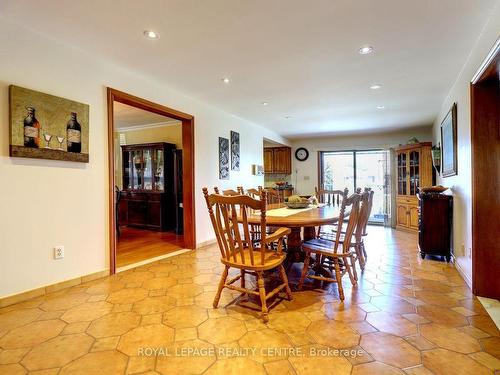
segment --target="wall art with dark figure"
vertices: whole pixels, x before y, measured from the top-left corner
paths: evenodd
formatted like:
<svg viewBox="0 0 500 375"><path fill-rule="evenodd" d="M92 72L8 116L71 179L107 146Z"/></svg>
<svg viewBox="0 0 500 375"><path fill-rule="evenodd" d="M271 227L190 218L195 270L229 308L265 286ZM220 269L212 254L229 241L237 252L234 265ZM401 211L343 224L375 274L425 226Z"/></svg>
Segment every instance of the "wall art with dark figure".
<svg viewBox="0 0 500 375"><path fill-rule="evenodd" d="M221 179L225 180L229 179L229 167L230 169L229 162L229 139L221 137L219 137L219 179Z"/></svg>
<svg viewBox="0 0 500 375"><path fill-rule="evenodd" d="M231 145L231 170L238 171L240 171L240 137L238 132L231 131L230 133Z"/></svg>
<svg viewBox="0 0 500 375"><path fill-rule="evenodd" d="M10 156L81 162L89 163L89 105L21 87L11 85L9 89L10 131Z"/></svg>
<svg viewBox="0 0 500 375"><path fill-rule="evenodd" d="M441 165L442 169L442 176L445 177L457 175L457 106L455 102L441 123L441 142L442 148L441 153L442 161Z"/></svg>

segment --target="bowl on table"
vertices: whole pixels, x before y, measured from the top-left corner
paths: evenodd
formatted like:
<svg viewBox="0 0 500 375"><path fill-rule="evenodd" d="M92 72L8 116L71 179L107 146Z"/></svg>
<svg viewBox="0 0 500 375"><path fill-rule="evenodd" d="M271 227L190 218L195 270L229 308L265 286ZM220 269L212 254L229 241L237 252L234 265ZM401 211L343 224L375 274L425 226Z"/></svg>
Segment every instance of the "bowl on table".
<svg viewBox="0 0 500 375"><path fill-rule="evenodd" d="M288 208L293 209L307 208L309 206L309 202L307 201L305 202L286 202L284 203Z"/></svg>
<svg viewBox="0 0 500 375"><path fill-rule="evenodd" d="M441 193L449 189L448 188L440 185L438 185L436 186L431 186L423 187L419 187L420 192L425 193Z"/></svg>

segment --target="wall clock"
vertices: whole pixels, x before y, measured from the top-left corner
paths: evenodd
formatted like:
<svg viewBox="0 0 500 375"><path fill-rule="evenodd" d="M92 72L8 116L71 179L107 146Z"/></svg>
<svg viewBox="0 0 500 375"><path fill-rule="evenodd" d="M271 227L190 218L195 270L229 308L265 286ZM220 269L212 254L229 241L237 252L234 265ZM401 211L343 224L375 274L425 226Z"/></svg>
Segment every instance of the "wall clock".
<svg viewBox="0 0 500 375"><path fill-rule="evenodd" d="M309 155L309 153L307 149L302 147L300 148L299 148L295 151L295 155L296 159L300 161L304 161L308 159Z"/></svg>

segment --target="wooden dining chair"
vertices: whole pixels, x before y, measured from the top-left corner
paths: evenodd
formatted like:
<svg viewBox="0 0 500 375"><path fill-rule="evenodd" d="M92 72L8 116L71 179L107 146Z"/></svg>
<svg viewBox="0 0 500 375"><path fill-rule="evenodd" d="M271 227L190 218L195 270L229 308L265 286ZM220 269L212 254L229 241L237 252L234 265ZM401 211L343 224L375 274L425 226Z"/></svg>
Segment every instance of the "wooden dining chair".
<svg viewBox="0 0 500 375"><path fill-rule="evenodd" d="M244 195L243 188L239 186L238 186L236 191L232 189L223 190L221 195L230 196ZM219 189L216 187L214 187L214 191L217 193L215 194L219 194Z"/></svg>
<svg viewBox="0 0 500 375"><path fill-rule="evenodd" d="M367 219L363 228L362 234L362 238L368 235L367 230L368 222L372 212L373 204L374 191L370 188L365 188L365 193L366 191L369 195L368 202L367 215ZM365 264L368 257L367 255L366 248L363 241L362 251L365 260Z"/></svg>
<svg viewBox="0 0 500 375"><path fill-rule="evenodd" d="M332 205L331 204L335 205L340 206L342 198L343 198L345 189L343 190L336 190L320 189L317 187L315 187L315 194L319 202L320 203L324 203L328 205Z"/></svg>
<svg viewBox="0 0 500 375"><path fill-rule="evenodd" d="M283 195L276 189L270 188L266 188L268 189L264 189L267 193L268 204L278 204L283 203Z"/></svg>
<svg viewBox="0 0 500 375"><path fill-rule="evenodd" d="M315 192L316 197L320 203L329 205L340 206L342 202L343 197L348 195L348 190L346 187L343 191L341 190L330 190L318 189L316 186ZM316 237L319 238L332 239L332 232L319 225L316 232Z"/></svg>
<svg viewBox="0 0 500 375"><path fill-rule="evenodd" d="M231 196L225 196L217 194L209 194L208 189L203 187L203 192L206 202L210 218L221 254L220 260L225 267L219 283L212 307L217 308L222 290L226 288L248 294L259 296L261 301L262 309L262 318L265 323L269 320L267 304L267 300L284 289L289 300L292 296L283 264L285 257L281 243L281 239L290 232L290 228L280 228L269 236L266 232L266 193L262 192L261 199L257 200L245 195ZM248 214L250 210L260 210L261 219L260 223L262 236L259 243L254 245L250 237L250 230L248 220ZM265 291L264 271L277 269L279 273L282 283L269 293ZM258 291L245 288L245 277L247 273L257 277ZM229 268L235 268L241 270L240 275L227 280ZM275 242L279 245L274 251L270 245ZM240 279L240 286L232 285Z"/></svg>
<svg viewBox="0 0 500 375"><path fill-rule="evenodd" d="M256 199L260 199L261 191L263 190L262 186L258 186L258 188L257 189L253 188L247 189L247 194L253 198Z"/></svg>
<svg viewBox="0 0 500 375"><path fill-rule="evenodd" d="M360 206L360 210L354 233L350 245L354 249L353 260L353 273L356 280L357 280L357 275L355 265L358 261L361 270L364 270L366 263L366 251L363 239L363 234L366 229L370 214L370 199L373 199L373 191L367 187L362 194L361 192L361 188L357 188L357 194L361 195ZM343 241L346 234L345 227L340 231L341 237L341 241ZM333 237L337 234L338 227L332 230Z"/></svg>
<svg viewBox="0 0 500 375"><path fill-rule="evenodd" d="M302 289L305 278L307 277L319 280L337 283L340 299L344 300L344 293L342 283L342 278L345 273L348 273L352 284L356 287L357 283L353 273L354 259L350 244L355 229L359 214L361 196L358 194L354 194L349 197L344 193L342 201L338 221L338 227L342 228L344 222L346 222L346 233L343 239L339 230L333 240L324 239L318 238L307 241L302 244L302 248L306 255L298 289ZM316 273L308 275L311 259L311 254L315 254L314 262L311 267ZM332 262L331 266L325 267L324 258L329 258ZM330 269L334 268L335 277Z"/></svg>

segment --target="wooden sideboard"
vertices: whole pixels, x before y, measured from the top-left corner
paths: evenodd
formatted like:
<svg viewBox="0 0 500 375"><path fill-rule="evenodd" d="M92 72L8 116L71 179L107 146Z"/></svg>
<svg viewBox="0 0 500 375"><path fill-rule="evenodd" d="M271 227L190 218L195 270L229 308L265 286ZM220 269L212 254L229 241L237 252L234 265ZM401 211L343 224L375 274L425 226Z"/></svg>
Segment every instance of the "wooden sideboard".
<svg viewBox="0 0 500 375"><path fill-rule="evenodd" d="M421 186L432 186L434 181L431 154L432 142L425 142L402 146L396 149L396 174L397 178L396 185L396 227L399 229L417 231L419 227L418 202L416 194L420 191L417 189Z"/></svg>
<svg viewBox="0 0 500 375"><path fill-rule="evenodd" d="M449 263L453 254L452 247L452 237L453 197L449 195L434 193L417 194L419 205L419 238L418 246L421 255L424 259L426 254L444 256Z"/></svg>

